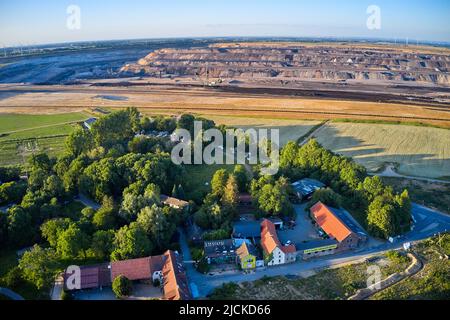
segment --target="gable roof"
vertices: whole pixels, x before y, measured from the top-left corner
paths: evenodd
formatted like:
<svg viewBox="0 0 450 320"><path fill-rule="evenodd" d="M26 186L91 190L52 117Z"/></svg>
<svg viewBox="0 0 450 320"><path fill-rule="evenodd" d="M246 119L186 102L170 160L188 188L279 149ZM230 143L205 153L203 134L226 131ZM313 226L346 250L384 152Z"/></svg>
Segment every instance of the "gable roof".
<svg viewBox="0 0 450 320"><path fill-rule="evenodd" d="M330 237L334 238L340 242L346 239L349 235L353 233L347 225L333 212L333 208L327 206L320 201L311 208L311 212L313 215L317 223Z"/></svg>
<svg viewBox="0 0 450 320"><path fill-rule="evenodd" d="M167 251L164 255L164 265L162 270L163 274L163 285L164 299L169 300L190 300L192 297L188 286L188 282L187 277L182 264L179 258L178 254L173 251Z"/></svg>
<svg viewBox="0 0 450 320"><path fill-rule="evenodd" d="M164 204L172 207L179 208L183 208L189 205L189 202L175 198L167 196L168 195L160 195L160 201Z"/></svg>
<svg viewBox="0 0 450 320"><path fill-rule="evenodd" d="M80 267L80 289L91 289L109 285L111 284L111 277L109 268L109 264L105 263L106 264L102 264L90 266L84 266ZM67 287L67 281L71 275L66 272L63 274L64 280L64 286L65 290L69 290Z"/></svg>
<svg viewBox="0 0 450 320"><path fill-rule="evenodd" d="M264 219L261 224L261 245L263 249L266 253L270 254L276 249L274 248L279 248L282 252L287 253L295 253L296 249L295 245L283 246L280 242L277 235L276 228L273 222L267 219Z"/></svg>
<svg viewBox="0 0 450 320"><path fill-rule="evenodd" d="M154 272L162 270L163 264L163 256L155 256L151 257L136 259L121 261L111 262L111 276L112 282L118 276L122 275L129 279L133 281L138 280L151 279Z"/></svg>
<svg viewBox="0 0 450 320"><path fill-rule="evenodd" d="M317 180L308 178L307 178L300 180L292 184L292 188L303 196L307 196L311 194L320 189L325 187L325 184Z"/></svg>
<svg viewBox="0 0 450 320"><path fill-rule="evenodd" d="M252 255L256 257L256 254L254 246L248 244L244 241L242 245L238 248L236 252L238 256L242 259L250 255Z"/></svg>

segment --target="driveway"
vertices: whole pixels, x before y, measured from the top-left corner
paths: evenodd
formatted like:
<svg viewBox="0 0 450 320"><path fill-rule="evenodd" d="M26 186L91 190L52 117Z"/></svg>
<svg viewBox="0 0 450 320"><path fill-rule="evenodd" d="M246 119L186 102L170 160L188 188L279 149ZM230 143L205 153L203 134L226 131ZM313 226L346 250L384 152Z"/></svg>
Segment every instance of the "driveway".
<svg viewBox="0 0 450 320"><path fill-rule="evenodd" d="M299 244L305 241L312 241L321 239L316 230L311 220L308 216L308 214L305 210L306 204L300 205L293 205L296 213L296 227L292 230L289 229L278 232L279 239L283 244L289 241L295 244Z"/></svg>

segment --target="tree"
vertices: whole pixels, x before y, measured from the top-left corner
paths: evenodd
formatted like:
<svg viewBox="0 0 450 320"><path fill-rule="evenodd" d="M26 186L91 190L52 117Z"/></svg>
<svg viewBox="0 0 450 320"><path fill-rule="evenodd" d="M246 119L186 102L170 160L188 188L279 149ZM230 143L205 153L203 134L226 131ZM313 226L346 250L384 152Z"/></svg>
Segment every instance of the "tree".
<svg viewBox="0 0 450 320"><path fill-rule="evenodd" d="M71 132L65 141L65 147L67 152L77 158L79 155L88 151L92 148L93 144L92 136L90 130L84 130L81 126Z"/></svg>
<svg viewBox="0 0 450 320"><path fill-rule="evenodd" d="M235 176L233 174L228 177L226 186L225 186L223 195L222 200L222 204L226 206L232 210L233 211L235 211L238 203L238 199L239 193L237 181Z"/></svg>
<svg viewBox="0 0 450 320"><path fill-rule="evenodd" d="M393 205L389 203L385 197L379 196L374 199L374 201L368 206L368 212L367 219L368 231L373 235L382 238L386 239L394 235L395 230L394 219L394 209Z"/></svg>
<svg viewBox="0 0 450 320"><path fill-rule="evenodd" d="M86 258L86 250L88 249L90 240L89 241L89 236L82 231L80 229L76 224L72 223L68 228L60 233L58 237L57 246L56 244L57 253L64 259L75 259L79 257L82 252L84 258Z"/></svg>
<svg viewBox="0 0 450 320"><path fill-rule="evenodd" d="M120 275L114 279L112 286L112 289L116 296L119 299L130 296L132 293L132 284L130 280L124 276Z"/></svg>
<svg viewBox="0 0 450 320"><path fill-rule="evenodd" d="M33 241L36 233L33 227L32 218L30 214L22 208L18 206L11 207L8 212L8 237L10 244L19 247L25 246L31 244Z"/></svg>
<svg viewBox="0 0 450 320"><path fill-rule="evenodd" d="M37 289L48 288L53 283L56 273L56 269L58 265L56 259L56 255L53 249L45 249L37 245L35 245L30 251L26 251L22 257L19 262L19 267L21 270L24 278L34 284Z"/></svg>
<svg viewBox="0 0 450 320"><path fill-rule="evenodd" d="M8 229L8 223L7 216L3 214L0 214L0 246L1 248L5 248L8 241L8 237L7 233Z"/></svg>
<svg viewBox="0 0 450 320"><path fill-rule="evenodd" d="M194 136L194 126L195 118L193 115L189 114L183 114L180 118L178 122L177 127L179 129L184 129L189 131L191 135L192 141L195 137Z"/></svg>
<svg viewBox="0 0 450 320"><path fill-rule="evenodd" d="M27 187L26 183L13 181L11 182L4 183L0 185L0 205L5 205L11 203L19 203L22 199L26 193Z"/></svg>
<svg viewBox="0 0 450 320"><path fill-rule="evenodd" d="M91 248L94 255L99 258L102 259L109 257L113 249L113 244L115 235L113 230L103 231L105 230L99 230L93 234L92 241L92 246Z"/></svg>
<svg viewBox="0 0 450 320"><path fill-rule="evenodd" d="M50 245L51 247L56 249L58 242L59 236L62 232L68 228L71 223L72 223L70 219L66 219L59 218L55 219L49 220L42 224L40 229L42 234L42 237L45 238Z"/></svg>
<svg viewBox="0 0 450 320"><path fill-rule="evenodd" d="M216 171L211 181L212 193L220 197L222 197L227 181L228 177L228 173L225 169L221 169L217 171Z"/></svg>
<svg viewBox="0 0 450 320"><path fill-rule="evenodd" d="M52 175L45 180L43 189L47 197L52 198L61 198L64 194L64 188L62 180L57 176L56 175Z"/></svg>
<svg viewBox="0 0 450 320"><path fill-rule="evenodd" d="M165 214L162 208L155 205L151 207L146 207L138 214L137 222L142 229L143 229L153 242L159 249L163 249L168 246L171 238L174 232L175 232L176 226L171 223L168 218Z"/></svg>
<svg viewBox="0 0 450 320"><path fill-rule="evenodd" d="M53 166L52 162L49 157L46 153L37 153L39 154L34 154L30 157L29 161L29 165L30 165L32 171L40 169L46 172L50 172Z"/></svg>
<svg viewBox="0 0 450 320"><path fill-rule="evenodd" d="M118 230L115 235L113 247L114 249L111 255L111 259L114 261L118 261L143 257L149 255L153 249L153 245L148 238L146 233L138 223L132 222L129 226L125 226Z"/></svg>
<svg viewBox="0 0 450 320"><path fill-rule="evenodd" d="M331 189L329 188L325 188L327 189L321 189L316 191L313 195L310 202L310 207L311 207L320 201L321 202L326 205L332 207L336 208L340 208L342 205L342 197Z"/></svg>
<svg viewBox="0 0 450 320"><path fill-rule="evenodd" d="M236 165L234 169L233 175L236 177L237 185L238 183L238 188L240 192L246 192L247 189L248 179L247 173L245 167L242 165Z"/></svg>
<svg viewBox="0 0 450 320"><path fill-rule="evenodd" d="M94 225L97 229L106 230L114 229L117 223L116 218L116 214L117 214L113 199L109 197L105 197L103 201L102 207L95 213L92 221Z"/></svg>

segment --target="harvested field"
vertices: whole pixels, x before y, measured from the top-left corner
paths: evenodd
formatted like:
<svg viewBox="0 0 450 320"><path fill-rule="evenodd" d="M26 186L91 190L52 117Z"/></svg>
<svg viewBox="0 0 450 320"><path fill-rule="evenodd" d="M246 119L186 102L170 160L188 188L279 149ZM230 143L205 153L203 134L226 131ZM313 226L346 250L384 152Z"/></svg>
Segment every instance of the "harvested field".
<svg viewBox="0 0 450 320"><path fill-rule="evenodd" d="M353 101L333 99L309 98L291 96L228 92L206 88L188 89L190 88L144 86L136 88L132 87L105 87L59 86L37 86L16 87L14 90L0 86L0 113L22 110L39 111L43 113L60 108L65 109L82 110L86 108L100 107L105 108L120 108L132 106L138 107L144 112L161 112L174 114L187 113L194 113L206 115L257 117L280 119L314 119L318 120L331 119L351 119L384 120L409 122L413 121L422 122L445 127L450 127L450 117L447 107L443 106L431 108L431 106L399 103L382 103L366 101ZM115 100L106 100L98 99L98 95L107 96L112 95L122 98ZM14 94L8 95L13 90Z"/></svg>
<svg viewBox="0 0 450 320"><path fill-rule="evenodd" d="M351 157L372 171L378 171L387 163L394 163L398 165L398 172L405 175L432 178L438 178L450 176L450 130L444 129L413 126L399 125L353 123L329 123L317 133L317 139L325 147L345 156Z"/></svg>
<svg viewBox="0 0 450 320"><path fill-rule="evenodd" d="M283 147L288 141L296 141L301 137L308 133L312 128L320 123L320 121L312 121L292 120L276 119L252 118L240 117L212 116L204 115L209 119L214 120L219 125L224 125L236 128L247 129L251 128L260 129L280 129L280 142Z"/></svg>

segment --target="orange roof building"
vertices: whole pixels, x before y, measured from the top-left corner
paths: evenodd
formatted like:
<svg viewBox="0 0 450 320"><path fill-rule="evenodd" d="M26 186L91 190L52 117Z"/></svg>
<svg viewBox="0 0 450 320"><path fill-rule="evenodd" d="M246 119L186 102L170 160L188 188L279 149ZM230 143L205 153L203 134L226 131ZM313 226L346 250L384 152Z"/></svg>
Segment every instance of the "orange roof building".
<svg viewBox="0 0 450 320"><path fill-rule="evenodd" d="M310 209L312 216L318 225L329 237L337 240L341 245L341 247L348 247L353 248L358 245L359 241L365 241L366 235L359 228L350 221L346 224L341 217L341 213L335 209L327 206L321 202L319 202Z"/></svg>
<svg viewBox="0 0 450 320"><path fill-rule="evenodd" d="M268 265L276 265L283 264L295 261L296 249L294 245L284 246L280 242L277 234L275 225L271 221L264 219L261 224L261 246L266 256L271 256L272 258L268 263Z"/></svg>
<svg viewBox="0 0 450 320"><path fill-rule="evenodd" d="M173 251L167 251L164 255L164 265L162 270L163 276L163 284L164 300L188 300L192 299L192 297L188 286L188 282L186 274L182 263L179 258L178 254Z"/></svg>

